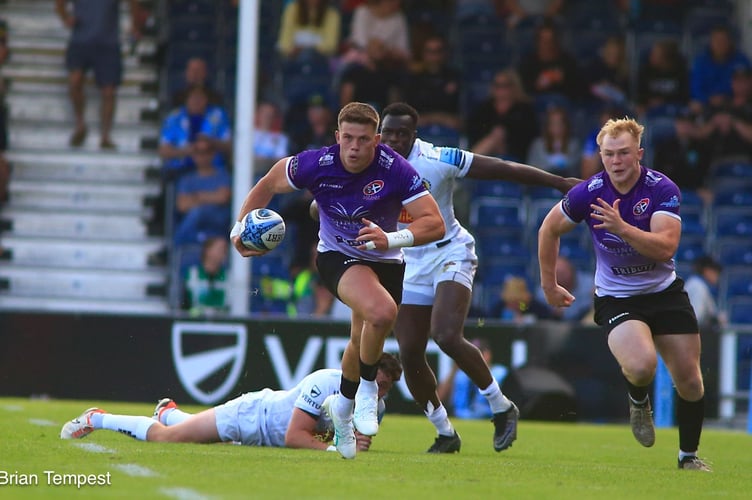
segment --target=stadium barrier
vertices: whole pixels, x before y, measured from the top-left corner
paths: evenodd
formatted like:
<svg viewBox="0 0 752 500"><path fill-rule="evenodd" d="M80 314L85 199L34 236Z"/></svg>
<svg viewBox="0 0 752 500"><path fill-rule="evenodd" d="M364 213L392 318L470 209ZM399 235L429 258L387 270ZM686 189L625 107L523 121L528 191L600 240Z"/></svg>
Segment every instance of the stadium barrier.
<svg viewBox="0 0 752 500"><path fill-rule="evenodd" d="M165 396L186 404L215 405L241 393L267 387L288 388L314 369L338 366L349 335L349 324L345 322L242 318L195 319L187 317L5 312L0 317L0 396L151 402ZM466 323L466 338L482 337L488 341L494 353L493 361L510 367L509 377L524 378L525 368L538 367L535 385L522 385L520 398L538 402L530 418L590 421L624 421L628 414L625 384L602 333L596 328L545 322L521 326L478 320ZM416 414L420 412L410 396L403 379L390 395L388 406L390 412ZM431 341L427 357L440 380L452 370L452 361ZM717 357L703 369L706 376L717 372ZM384 350L398 352L396 339L389 337ZM543 411L554 402L567 409L563 412ZM570 403L572 390L575 398L573 410Z"/></svg>

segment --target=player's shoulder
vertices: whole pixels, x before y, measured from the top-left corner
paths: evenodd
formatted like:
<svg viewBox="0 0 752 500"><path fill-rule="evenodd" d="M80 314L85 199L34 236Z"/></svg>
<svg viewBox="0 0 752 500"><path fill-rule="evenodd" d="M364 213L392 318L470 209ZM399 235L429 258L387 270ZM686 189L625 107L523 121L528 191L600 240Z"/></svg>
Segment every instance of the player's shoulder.
<svg viewBox="0 0 752 500"><path fill-rule="evenodd" d="M643 167L645 171L644 174L643 183L646 187L651 188L659 189L661 188L678 189L676 183L665 174L659 171L649 168Z"/></svg>
<svg viewBox="0 0 752 500"><path fill-rule="evenodd" d="M334 165L338 152L337 145L330 146L326 146L318 149L305 150L300 152L293 156L296 162L319 167L329 167Z"/></svg>
<svg viewBox="0 0 752 500"><path fill-rule="evenodd" d="M443 164L460 169L464 169L473 155L469 152L456 147L446 146L437 146L429 142L417 138L409 159L413 163L418 163L422 162L439 164Z"/></svg>
<svg viewBox="0 0 752 500"><path fill-rule="evenodd" d="M594 196L601 193L607 189L607 185L605 177L606 175L604 171L602 171L595 174L586 180L578 184L571 189L570 193L579 194L577 193L587 194Z"/></svg>

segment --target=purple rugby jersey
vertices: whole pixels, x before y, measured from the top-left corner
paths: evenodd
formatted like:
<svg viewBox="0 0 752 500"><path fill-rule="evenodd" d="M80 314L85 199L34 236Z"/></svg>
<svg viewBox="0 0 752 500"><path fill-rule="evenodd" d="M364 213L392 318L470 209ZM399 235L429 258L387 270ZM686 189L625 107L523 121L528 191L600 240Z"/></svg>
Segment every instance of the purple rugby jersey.
<svg viewBox="0 0 752 500"><path fill-rule="evenodd" d="M429 193L423 184L419 175L408 162L386 145L378 144L373 161L362 173L354 174L345 170L340 159L340 146L337 144L317 150L304 151L290 158L286 166L288 182L294 189L308 189L316 200L319 208L320 221L319 242L317 248L319 252L334 250L353 257L374 261L402 263L404 257L400 248L381 250L359 250L355 247L363 243L354 241L363 225L361 219L365 218L377 224L386 232L396 231L398 219L403 205Z"/></svg>
<svg viewBox="0 0 752 500"><path fill-rule="evenodd" d="M603 229L593 229L600 222L590 217L592 204L600 197L612 206L616 199L620 199L620 215L627 223L645 231L650 231L650 219L655 214L664 214L680 220L679 211L681 200L680 191L674 182L660 172L641 166L641 174L635 186L627 193L623 195L614 188L605 172L601 172L571 189L561 203L562 212L574 223L585 221L590 230L596 256L596 268L595 277L596 295L601 296L609 295L619 297L658 292L664 289L674 281L676 277L674 261L658 262L643 256L618 236Z"/></svg>

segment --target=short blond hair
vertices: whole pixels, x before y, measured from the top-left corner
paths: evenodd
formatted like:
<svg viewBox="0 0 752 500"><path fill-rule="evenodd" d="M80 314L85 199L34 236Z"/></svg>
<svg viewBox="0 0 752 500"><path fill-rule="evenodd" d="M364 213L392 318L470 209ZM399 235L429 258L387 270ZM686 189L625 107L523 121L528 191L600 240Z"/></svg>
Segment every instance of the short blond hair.
<svg viewBox="0 0 752 500"><path fill-rule="evenodd" d="M337 123L340 128L343 123L355 123L359 124L372 125L377 131L381 120L380 119L378 111L372 106L366 103L356 102L350 102L343 107L338 114Z"/></svg>
<svg viewBox="0 0 752 500"><path fill-rule="evenodd" d="M640 147L642 135L644 131L644 126L639 124L636 120L628 117L617 119L609 119L603 126L597 136L596 141L599 147L601 146L604 138L607 135L613 138L617 137L625 132L629 133L636 141L638 148Z"/></svg>

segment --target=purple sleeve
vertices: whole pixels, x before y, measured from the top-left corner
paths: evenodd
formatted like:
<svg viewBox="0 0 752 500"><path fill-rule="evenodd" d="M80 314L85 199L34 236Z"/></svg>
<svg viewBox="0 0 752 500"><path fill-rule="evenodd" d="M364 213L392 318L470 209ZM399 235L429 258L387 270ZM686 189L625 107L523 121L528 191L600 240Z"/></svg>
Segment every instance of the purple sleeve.
<svg viewBox="0 0 752 500"><path fill-rule="evenodd" d="M310 184L314 179L316 168L318 164L316 160L321 154L321 150L310 150L301 152L291 157L286 166L286 172L289 184L298 190L308 188Z"/></svg>
<svg viewBox="0 0 752 500"><path fill-rule="evenodd" d="M656 199L657 205L653 212L653 213L662 212L679 216L681 201L681 194L677 185L666 178L663 179L669 182L661 182L659 191L657 194Z"/></svg>
<svg viewBox="0 0 752 500"><path fill-rule="evenodd" d="M590 214L591 210L590 206L592 197L589 188L593 180L581 183L572 188L564 197L562 201L562 208L566 216L574 222L578 223L584 220Z"/></svg>
<svg viewBox="0 0 752 500"><path fill-rule="evenodd" d="M400 181L399 185L401 189L400 195L400 199L403 205L412 201L424 195L428 192L426 187L422 181L421 177L413 167L405 160L398 156L397 160L400 165Z"/></svg>

